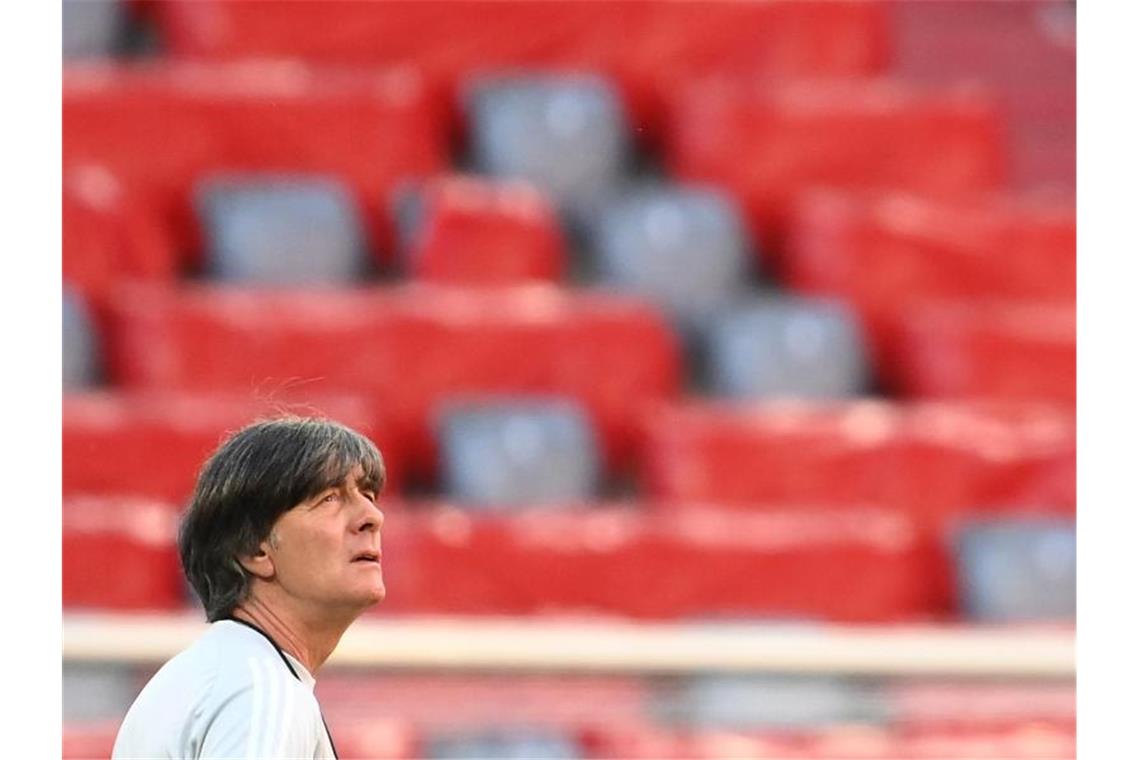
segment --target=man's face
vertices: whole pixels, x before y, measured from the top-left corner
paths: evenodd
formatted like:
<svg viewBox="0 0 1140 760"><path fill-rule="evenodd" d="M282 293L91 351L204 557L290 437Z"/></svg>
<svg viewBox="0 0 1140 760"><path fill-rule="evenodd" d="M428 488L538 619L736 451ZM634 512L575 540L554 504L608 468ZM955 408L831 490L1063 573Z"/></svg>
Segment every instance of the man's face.
<svg viewBox="0 0 1140 760"><path fill-rule="evenodd" d="M272 560L275 579L285 593L292 597L305 609L358 613L384 599L385 591L380 560L383 514L376 502L378 494L361 485L363 470L358 466L340 485L328 489L282 514L275 524L265 548Z"/></svg>

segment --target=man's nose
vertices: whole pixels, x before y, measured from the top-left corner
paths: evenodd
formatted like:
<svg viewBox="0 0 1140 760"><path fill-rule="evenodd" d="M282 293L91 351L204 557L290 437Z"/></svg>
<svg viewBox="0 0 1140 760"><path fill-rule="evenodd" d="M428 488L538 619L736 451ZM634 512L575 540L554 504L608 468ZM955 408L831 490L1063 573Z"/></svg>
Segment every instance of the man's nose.
<svg viewBox="0 0 1140 760"><path fill-rule="evenodd" d="M380 506L363 496L358 497L362 503L362 511L357 528L358 531L371 530L379 531L382 527L384 520L384 513Z"/></svg>

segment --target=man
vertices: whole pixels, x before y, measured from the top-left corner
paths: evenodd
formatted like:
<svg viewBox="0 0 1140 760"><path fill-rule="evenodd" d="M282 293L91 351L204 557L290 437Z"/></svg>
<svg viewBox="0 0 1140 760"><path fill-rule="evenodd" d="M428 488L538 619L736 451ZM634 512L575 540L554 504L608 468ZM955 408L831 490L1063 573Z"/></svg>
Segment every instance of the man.
<svg viewBox="0 0 1140 760"><path fill-rule="evenodd" d="M200 598L211 626L196 642L166 663L146 685L122 721L112 758L336 758L336 752L313 692L315 675L336 646L345 630L365 609L383 600L385 591L380 564L380 534L384 516L376 502L386 477L381 455L370 441L341 424L321 419L288 417L254 423L228 438L203 466L178 536L183 571Z"/></svg>

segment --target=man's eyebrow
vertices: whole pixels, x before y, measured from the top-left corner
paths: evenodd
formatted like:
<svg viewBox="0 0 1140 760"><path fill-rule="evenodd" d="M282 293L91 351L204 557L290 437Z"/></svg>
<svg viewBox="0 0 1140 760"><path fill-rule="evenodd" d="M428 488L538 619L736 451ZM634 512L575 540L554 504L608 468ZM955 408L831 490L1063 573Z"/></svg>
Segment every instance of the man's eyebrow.
<svg viewBox="0 0 1140 760"><path fill-rule="evenodd" d="M358 478L356 482L357 487L362 490L367 489L378 491L382 490L386 482L386 469L381 467L376 475L365 473Z"/></svg>

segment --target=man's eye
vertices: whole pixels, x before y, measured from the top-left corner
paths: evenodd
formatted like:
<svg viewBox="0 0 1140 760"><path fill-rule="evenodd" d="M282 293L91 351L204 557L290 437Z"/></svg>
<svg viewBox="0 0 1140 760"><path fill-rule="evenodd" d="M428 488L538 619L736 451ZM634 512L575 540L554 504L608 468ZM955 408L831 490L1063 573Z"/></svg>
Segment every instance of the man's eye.
<svg viewBox="0 0 1140 760"><path fill-rule="evenodd" d="M369 491L365 491L361 494L371 502L375 503L377 498L376 494Z"/></svg>
<svg viewBox="0 0 1140 760"><path fill-rule="evenodd" d="M331 492L323 497L320 502L330 502L336 500L339 495L335 492Z"/></svg>

